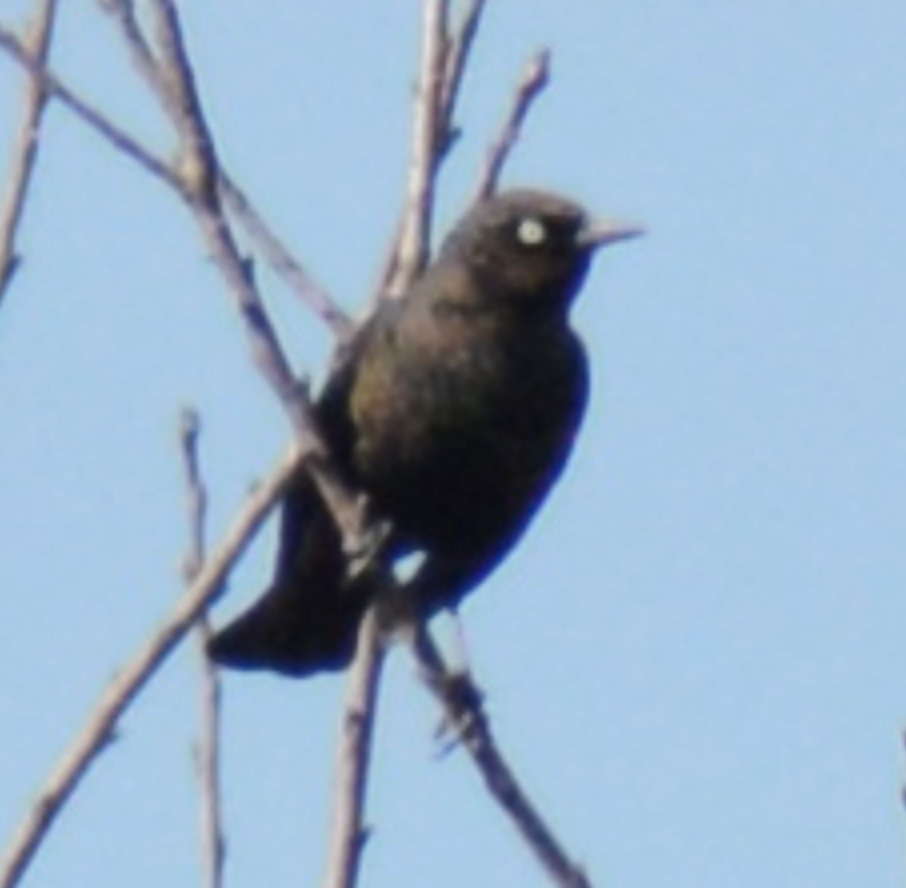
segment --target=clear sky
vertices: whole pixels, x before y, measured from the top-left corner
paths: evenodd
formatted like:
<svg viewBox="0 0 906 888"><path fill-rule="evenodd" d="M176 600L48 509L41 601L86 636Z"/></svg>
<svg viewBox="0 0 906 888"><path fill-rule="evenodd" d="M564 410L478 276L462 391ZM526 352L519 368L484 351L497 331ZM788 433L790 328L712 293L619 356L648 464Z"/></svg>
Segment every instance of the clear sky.
<svg viewBox="0 0 906 888"><path fill-rule="evenodd" d="M597 210L643 220L651 235L602 257L576 314L596 365L592 410L567 476L520 549L464 609L472 653L503 746L569 846L601 886L616 888L899 888L904 880L906 817L902 802L906 681L906 7L901 0L637 0L633 2L493 0L460 113L465 136L444 182L442 228L457 215L523 59L540 44L554 48L555 79L508 174L508 181L562 189ZM186 533L174 429L181 404L200 407L215 535L288 438L282 415L247 361L240 325L187 217L156 185L58 110L52 114L23 242L25 263L0 316L0 836L5 837L107 681L175 600ZM233 0L228 4L182 4L216 133L231 169L329 288L352 309L367 297L393 226L404 172L417 2L325 4L304 0ZM138 705L58 826L24 885L37 887L198 885L192 750L197 718L194 650L179 652ZM436 760L431 739L437 715L400 652L386 676L370 812L374 828L363 886L548 885L459 754ZM321 873L341 681L229 676L225 687L229 885L313 886ZM165 153L170 140L93 2L66 5L55 64L72 83ZM301 368L317 371L328 341L315 322L265 275L270 301ZM217 616L233 614L266 583L273 536L268 535L242 565ZM0 163L5 160L21 83L13 65L0 58ZM0 19L15 22L25 0L2 0Z"/></svg>

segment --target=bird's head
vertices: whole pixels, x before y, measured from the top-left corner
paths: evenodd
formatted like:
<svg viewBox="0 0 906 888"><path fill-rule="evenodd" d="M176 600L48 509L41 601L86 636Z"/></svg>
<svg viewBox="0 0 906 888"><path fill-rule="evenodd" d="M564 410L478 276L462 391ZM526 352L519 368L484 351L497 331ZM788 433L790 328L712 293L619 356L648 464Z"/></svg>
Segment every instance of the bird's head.
<svg viewBox="0 0 906 888"><path fill-rule="evenodd" d="M638 226L592 219L585 210L573 202L553 194L531 190L511 190L480 202L465 216L448 237L442 251L443 256L456 262L464 262L470 271L481 283L482 291L527 303L552 302L568 306L582 282L595 251L609 244L635 237L643 233Z"/></svg>

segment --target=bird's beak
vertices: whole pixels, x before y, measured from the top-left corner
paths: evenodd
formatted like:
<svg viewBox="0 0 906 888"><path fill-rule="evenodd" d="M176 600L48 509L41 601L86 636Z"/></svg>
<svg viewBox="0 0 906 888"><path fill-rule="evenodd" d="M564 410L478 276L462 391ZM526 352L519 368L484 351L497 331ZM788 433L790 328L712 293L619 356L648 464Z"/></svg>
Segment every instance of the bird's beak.
<svg viewBox="0 0 906 888"><path fill-rule="evenodd" d="M577 240L579 246L591 250L595 250L617 242L633 239L645 235L645 229L639 225L622 221L603 219L596 219L590 221L579 233Z"/></svg>

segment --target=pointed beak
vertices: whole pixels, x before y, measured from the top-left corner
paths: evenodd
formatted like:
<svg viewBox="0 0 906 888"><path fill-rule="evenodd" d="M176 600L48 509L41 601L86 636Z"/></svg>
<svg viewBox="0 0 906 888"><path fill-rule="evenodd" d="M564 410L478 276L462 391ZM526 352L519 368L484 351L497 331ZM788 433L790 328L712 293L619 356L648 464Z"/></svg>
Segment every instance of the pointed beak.
<svg viewBox="0 0 906 888"><path fill-rule="evenodd" d="M645 229L639 225L623 221L600 219L593 219L579 233L577 240L580 246L590 250L596 250L611 244L640 237L645 233Z"/></svg>

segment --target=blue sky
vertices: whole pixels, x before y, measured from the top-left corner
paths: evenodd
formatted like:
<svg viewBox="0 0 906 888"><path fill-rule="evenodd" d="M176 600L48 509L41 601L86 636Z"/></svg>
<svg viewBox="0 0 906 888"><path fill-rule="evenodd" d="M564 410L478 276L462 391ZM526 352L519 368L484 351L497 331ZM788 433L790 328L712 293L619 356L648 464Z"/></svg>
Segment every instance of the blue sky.
<svg viewBox="0 0 906 888"><path fill-rule="evenodd" d="M569 472L522 546L464 609L471 648L502 743L559 831L599 884L616 888L786 888L902 885L906 818L900 798L906 713L906 191L906 7L896 0L554 2L493 1L462 106L464 140L445 177L440 227L455 219L523 59L540 44L553 46L555 78L508 173L508 181L563 189L596 210L644 220L650 236L602 257L576 313L596 366L592 409ZM58 110L52 115L22 244L26 262L0 315L0 604L0 835L5 835L111 675L162 617L177 594L185 531L174 427L182 403L201 409L214 535L288 438L280 412L248 363L238 321L185 213L137 171ZM404 167L418 5L233 0L228 11L183 3L216 135L229 166L328 287L351 309L366 299L395 219ZM188 647L160 674L55 830L25 886L198 884L192 754L196 717L195 653ZM385 685L370 812L375 828L362 885L547 884L459 754L437 761L430 738L437 716L402 652L394 658ZM225 706L230 885L314 885L321 872L341 680L292 683L269 677L229 676ZM171 143L104 20L89 3L66 5L55 64L72 82L166 154ZM297 303L264 274L271 305L300 368L317 372L329 341ZM268 534L237 572L218 618L235 611L266 582L272 539ZM20 82L13 66L0 59L0 163L5 159ZM3 21L15 20L25 2L4 0Z"/></svg>

